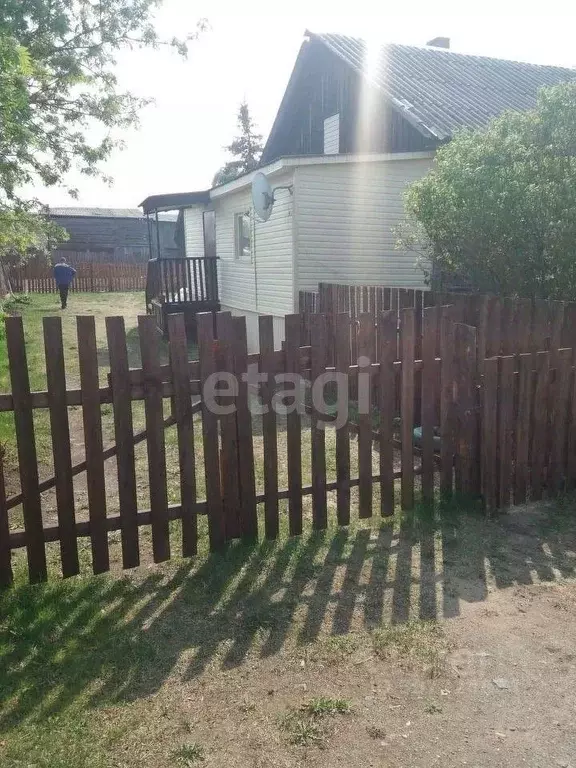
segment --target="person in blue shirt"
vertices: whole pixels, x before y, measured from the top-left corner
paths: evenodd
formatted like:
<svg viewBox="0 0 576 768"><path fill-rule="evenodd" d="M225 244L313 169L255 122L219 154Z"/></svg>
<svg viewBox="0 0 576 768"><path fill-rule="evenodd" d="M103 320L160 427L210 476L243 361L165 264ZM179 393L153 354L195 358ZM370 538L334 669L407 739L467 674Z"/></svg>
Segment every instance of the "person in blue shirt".
<svg viewBox="0 0 576 768"><path fill-rule="evenodd" d="M54 276L60 295L62 310L66 309L68 296L69 288L76 274L76 270L74 268L67 264L66 258L62 256L58 264L54 265L53 272Z"/></svg>

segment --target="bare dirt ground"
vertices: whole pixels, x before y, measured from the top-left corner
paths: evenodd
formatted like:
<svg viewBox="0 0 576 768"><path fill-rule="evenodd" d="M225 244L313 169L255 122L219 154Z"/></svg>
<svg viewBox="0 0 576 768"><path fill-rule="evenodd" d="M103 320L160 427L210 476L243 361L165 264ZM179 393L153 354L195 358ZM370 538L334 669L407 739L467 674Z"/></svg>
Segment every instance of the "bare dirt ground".
<svg viewBox="0 0 576 768"><path fill-rule="evenodd" d="M535 768L576 766L576 584L573 580L576 557L574 527L542 535L543 511L516 512L496 524L476 521L465 537L446 532L435 548L438 559L444 547L444 568L430 584L430 560L421 559L422 537L418 548L402 533L385 543L381 534L359 532L352 542L334 544L320 571L302 589L282 643L282 601L292 604L286 593L271 586L266 604L245 605L240 597L236 618L254 637L254 646L233 631L209 660L200 647L195 663L189 659L145 702L146 737L134 732L125 749L144 764L170 765L156 749L165 753L167 743L201 744L206 766L378 766L389 768L477 766L527 766ZM319 696L343 700L352 708L349 714L326 715L318 720L319 733L311 733L307 716L297 717L296 731L286 726L286 717ZM379 611L394 624L382 634ZM430 623L434 613L441 621Z"/></svg>
<svg viewBox="0 0 576 768"><path fill-rule="evenodd" d="M513 588L492 596L486 603L468 605L460 618L448 621L444 629L450 648L443 673L432 679L420 669L406 670L396 662L381 660L359 642L358 649L341 660L288 655L250 663L231 672L171 686L169 693L162 690L148 704L175 741L186 739L172 730L175 719L190 724L196 741L206 746L206 764L218 766L240 765L258 768L277 766L376 766L402 768L437 766L528 766L532 767L575 766L576 746L574 606L576 597L575 586ZM277 723L289 707L297 708L311 698L328 695L350 701L352 714L332 717L326 742L308 747L289 744ZM144 764L155 760L135 733L127 750L140 755ZM162 717L163 706L169 711L168 720ZM157 734L165 744L169 733Z"/></svg>

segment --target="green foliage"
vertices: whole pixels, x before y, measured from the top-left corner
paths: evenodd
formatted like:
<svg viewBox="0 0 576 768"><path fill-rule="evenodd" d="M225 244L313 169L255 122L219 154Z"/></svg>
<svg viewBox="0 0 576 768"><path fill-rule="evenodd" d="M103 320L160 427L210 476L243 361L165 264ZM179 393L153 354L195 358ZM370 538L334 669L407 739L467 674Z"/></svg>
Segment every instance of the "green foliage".
<svg viewBox="0 0 576 768"><path fill-rule="evenodd" d="M576 84L571 83L540 90L535 109L524 113L508 112L495 119L483 130L461 132L439 150L432 170L409 189L406 200L411 226L402 239L404 247L424 242L423 265L429 269L430 264L440 273L463 278L481 291L520 296L565 299L576 299L576 260L573 255L576 238Z"/></svg>
<svg viewBox="0 0 576 768"><path fill-rule="evenodd" d="M191 744L183 745L173 752L172 755L177 765L187 768L205 759L205 751L202 745L196 742Z"/></svg>
<svg viewBox="0 0 576 768"><path fill-rule="evenodd" d="M262 135L255 133L255 126L249 112L248 104L244 101L239 108L237 119L240 134L225 149L237 159L228 162L214 175L213 186L223 184L253 170L257 167L263 149L262 144Z"/></svg>
<svg viewBox="0 0 576 768"><path fill-rule="evenodd" d="M341 714L347 714L351 712L351 705L347 700L341 699L335 699L327 697L318 697L301 706L301 711L313 716L319 716Z"/></svg>
<svg viewBox="0 0 576 768"><path fill-rule="evenodd" d="M325 747L329 733L329 729L325 721L325 717L350 714L352 710L351 704L347 700L324 697L318 697L302 705L297 709L291 708L280 717L279 724L281 728L287 735L289 743L299 746L314 746Z"/></svg>
<svg viewBox="0 0 576 768"><path fill-rule="evenodd" d="M21 253L30 247L50 250L52 238L62 238L63 231L36 215L43 210L38 200L23 199L21 190L24 185L64 185L67 174L73 167L90 176L103 176L99 168L114 149L123 146L117 131L137 124L139 111L148 101L119 89L115 72L115 54L125 48L171 46L185 56L188 41L197 35L198 31L182 40L161 41L152 24L152 16L162 0L4 0L0 17L0 231L0 255L9 250ZM76 190L68 188L69 194L76 196Z"/></svg>

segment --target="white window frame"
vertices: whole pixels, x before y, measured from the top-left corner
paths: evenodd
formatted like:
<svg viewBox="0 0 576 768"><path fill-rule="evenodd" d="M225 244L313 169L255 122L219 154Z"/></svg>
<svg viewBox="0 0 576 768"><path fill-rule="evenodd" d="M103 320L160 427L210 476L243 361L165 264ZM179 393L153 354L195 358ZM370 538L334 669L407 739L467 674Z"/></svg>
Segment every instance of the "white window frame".
<svg viewBox="0 0 576 768"><path fill-rule="evenodd" d="M250 211L245 210L234 213L234 255L236 260L246 262L251 262L253 257L253 249L254 237L252 216ZM248 219L249 235L248 245L245 243L244 226L244 221L246 217Z"/></svg>

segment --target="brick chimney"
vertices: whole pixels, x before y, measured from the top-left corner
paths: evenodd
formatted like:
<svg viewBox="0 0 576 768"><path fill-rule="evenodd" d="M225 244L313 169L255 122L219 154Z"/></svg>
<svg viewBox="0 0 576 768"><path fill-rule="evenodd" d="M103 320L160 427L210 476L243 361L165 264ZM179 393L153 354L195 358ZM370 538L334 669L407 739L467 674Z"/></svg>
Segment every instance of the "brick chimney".
<svg viewBox="0 0 576 768"><path fill-rule="evenodd" d="M427 46L448 49L450 49L450 38L446 37L435 37L426 43Z"/></svg>

